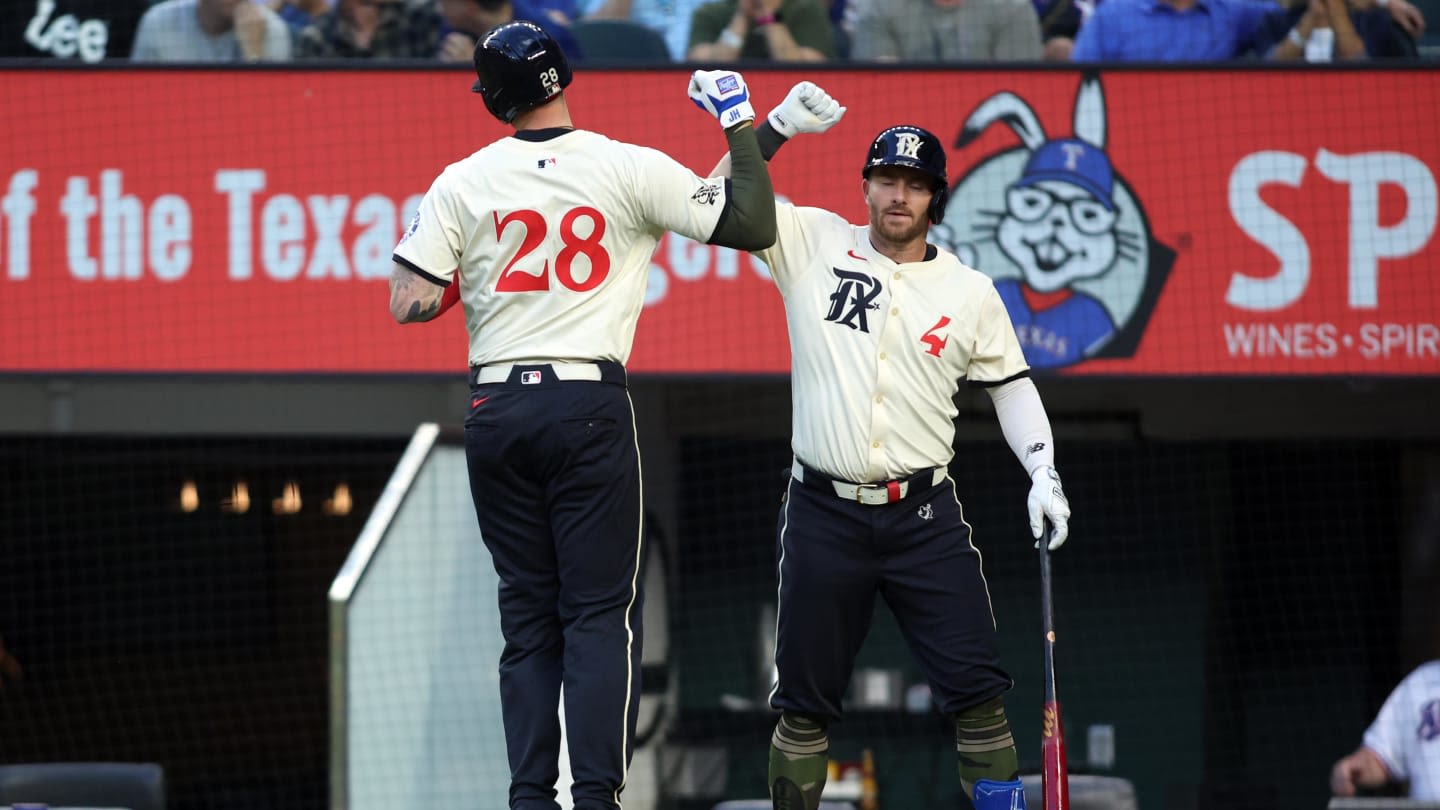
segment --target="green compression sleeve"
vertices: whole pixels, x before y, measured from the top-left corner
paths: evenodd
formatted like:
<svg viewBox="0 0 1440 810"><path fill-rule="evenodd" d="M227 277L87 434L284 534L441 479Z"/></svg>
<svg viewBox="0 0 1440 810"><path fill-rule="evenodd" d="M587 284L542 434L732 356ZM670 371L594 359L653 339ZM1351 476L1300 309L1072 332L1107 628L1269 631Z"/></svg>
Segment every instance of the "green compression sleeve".
<svg viewBox="0 0 1440 810"><path fill-rule="evenodd" d="M727 202L714 231L709 239L709 243L746 251L762 250L774 244L776 236L775 201L771 180L751 123L747 121L725 130L730 149L731 169Z"/></svg>

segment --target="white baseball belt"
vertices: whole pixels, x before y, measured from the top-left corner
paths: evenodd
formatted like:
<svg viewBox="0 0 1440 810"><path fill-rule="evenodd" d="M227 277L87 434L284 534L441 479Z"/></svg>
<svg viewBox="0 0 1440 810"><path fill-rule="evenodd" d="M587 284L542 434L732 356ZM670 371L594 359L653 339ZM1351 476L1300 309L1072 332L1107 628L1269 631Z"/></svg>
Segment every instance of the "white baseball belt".
<svg viewBox="0 0 1440 810"><path fill-rule="evenodd" d="M549 366L556 379L563 381L593 381L598 382L602 380L601 366L593 362L565 362L549 360L525 360L481 366L475 373L475 384L489 384L506 382L515 367Z"/></svg>
<svg viewBox="0 0 1440 810"><path fill-rule="evenodd" d="M865 505L883 505L904 499L909 493L909 487L914 479L914 475L910 479L868 484L856 484L831 478L830 483L839 498ZM805 483L805 467L797 458L792 464L792 475L798 482ZM937 467L932 471L931 486L935 486L945 480L947 472L945 467Z"/></svg>

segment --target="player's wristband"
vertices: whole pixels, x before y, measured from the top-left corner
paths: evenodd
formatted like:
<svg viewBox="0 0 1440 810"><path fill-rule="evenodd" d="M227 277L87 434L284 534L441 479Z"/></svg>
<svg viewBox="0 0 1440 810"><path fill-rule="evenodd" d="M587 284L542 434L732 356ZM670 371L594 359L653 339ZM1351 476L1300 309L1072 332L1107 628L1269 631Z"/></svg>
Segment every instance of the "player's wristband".
<svg viewBox="0 0 1440 810"><path fill-rule="evenodd" d="M743 44L743 38L728 27L722 30L719 36L718 43L737 50L741 48Z"/></svg>
<svg viewBox="0 0 1440 810"><path fill-rule="evenodd" d="M1304 49L1306 43L1304 39L1296 28L1292 28L1287 35L1287 40L1298 48Z"/></svg>
<svg viewBox="0 0 1440 810"><path fill-rule="evenodd" d="M457 277L447 286L443 290L437 316L445 312L459 302L460 298L460 286L457 272Z"/></svg>
<svg viewBox="0 0 1440 810"><path fill-rule="evenodd" d="M756 128L756 136L760 149L762 157L766 162L770 161L773 157L786 142L787 138L776 130L770 122L766 120Z"/></svg>
<svg viewBox="0 0 1440 810"><path fill-rule="evenodd" d="M775 12L759 16L753 19L753 24L757 27L761 27L778 23L783 22L783 16L779 10Z"/></svg>

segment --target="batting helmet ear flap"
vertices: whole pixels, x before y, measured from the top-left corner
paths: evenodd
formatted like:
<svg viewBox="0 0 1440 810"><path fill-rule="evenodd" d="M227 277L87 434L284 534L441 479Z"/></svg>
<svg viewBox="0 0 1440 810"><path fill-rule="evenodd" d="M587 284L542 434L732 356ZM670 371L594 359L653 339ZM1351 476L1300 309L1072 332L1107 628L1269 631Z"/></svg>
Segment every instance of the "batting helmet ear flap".
<svg viewBox="0 0 1440 810"><path fill-rule="evenodd" d="M942 222L949 197L949 189L945 182L941 181L936 185L928 211L929 221L933 224L938 224Z"/></svg>

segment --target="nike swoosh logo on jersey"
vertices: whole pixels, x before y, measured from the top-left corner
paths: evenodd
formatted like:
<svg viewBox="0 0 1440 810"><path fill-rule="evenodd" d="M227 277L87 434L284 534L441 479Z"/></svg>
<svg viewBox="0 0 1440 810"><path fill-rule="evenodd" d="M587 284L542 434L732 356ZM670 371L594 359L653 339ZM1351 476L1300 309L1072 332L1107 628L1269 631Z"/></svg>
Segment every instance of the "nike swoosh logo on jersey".
<svg viewBox="0 0 1440 810"><path fill-rule="evenodd" d="M868 261L866 258L856 253L852 250L848 250L847 255L857 260L862 261Z"/></svg>
<svg viewBox="0 0 1440 810"><path fill-rule="evenodd" d="M471 406L472 409L477 407L487 401L490 398L487 396L483 397L472 399Z"/></svg>

